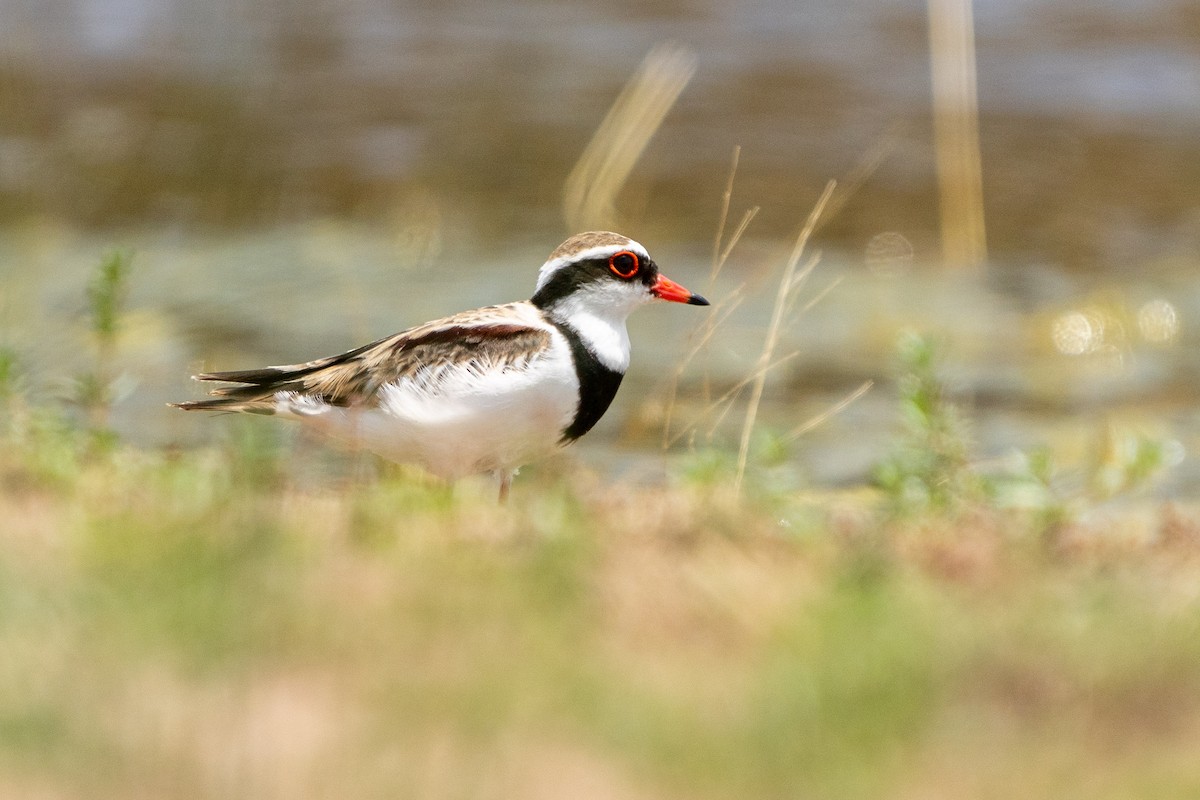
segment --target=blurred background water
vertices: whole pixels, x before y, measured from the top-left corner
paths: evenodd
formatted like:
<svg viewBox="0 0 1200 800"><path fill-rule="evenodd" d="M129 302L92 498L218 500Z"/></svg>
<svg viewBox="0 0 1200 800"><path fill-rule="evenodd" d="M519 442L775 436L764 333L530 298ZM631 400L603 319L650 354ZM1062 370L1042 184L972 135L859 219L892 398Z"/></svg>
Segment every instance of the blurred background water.
<svg viewBox="0 0 1200 800"><path fill-rule="evenodd" d="M114 245L135 251L133 292L120 355L126 390L113 419L121 433L149 444L204 441L210 425L163 408L163 401L195 396L188 371L307 360L469 306L527 297L540 260L567 234L562 215L563 182L625 82L656 43L673 40L695 53L696 72L619 195L620 229L647 245L671 277L705 293L712 243L734 146L742 147L732 209L762 208L712 292L716 300L745 282L749 297L683 384L683 406L696 398L699 372L724 385L744 376L760 350L782 253L828 179L866 176L813 240L823 253L811 291L839 283L786 331L781 350L800 354L772 374L765 423L788 428L835 402L864 380L886 377L895 331L910 325L948 336L955 384L979 413L977 435L986 454L1045 441L1067 451L1087 451L1113 420L1175 439L1186 454L1200 447L1200 416L1195 407L1200 284L1200 7L1186 0L1105 1L979 0L974 8L987 263L976 271L945 269L941 257L926 4L914 0L794 2L408 2L397 0L0 0L0 339L50 379L77 371L88 359L82 287L101 253ZM620 453L656 450L667 373L684 349L697 310L655 307L635 316L632 383L586 446ZM801 442L797 462L817 482L859 481L887 444L895 413L890 388L881 386ZM1189 459L1175 476L1173 490L1192 487L1195 468Z"/></svg>

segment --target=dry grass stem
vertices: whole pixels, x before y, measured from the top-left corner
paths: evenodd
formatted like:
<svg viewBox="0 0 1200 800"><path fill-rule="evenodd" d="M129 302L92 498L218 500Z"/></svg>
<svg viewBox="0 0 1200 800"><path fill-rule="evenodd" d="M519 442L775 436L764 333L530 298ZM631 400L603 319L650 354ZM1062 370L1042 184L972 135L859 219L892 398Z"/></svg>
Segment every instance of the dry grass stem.
<svg viewBox="0 0 1200 800"><path fill-rule="evenodd" d="M736 174L740 158L740 146L735 146L725 190L722 197L722 204L713 245L713 258L708 287L711 289L726 261L750 223L761 208L756 205L745 212L727 243L723 244Z"/></svg>
<svg viewBox="0 0 1200 800"><path fill-rule="evenodd" d="M798 236L780 281L770 322L758 362L760 366L755 378L748 403L741 436L734 485L734 494L740 494L749 452L750 440L765 387L767 367L771 363L791 297L801 286L817 262L811 259L797 276L797 270L802 256L813 231L837 185L835 181L830 181L815 204Z"/></svg>
<svg viewBox="0 0 1200 800"><path fill-rule="evenodd" d="M679 381L686 368L702 351L706 350L714 335L740 305L744 299L744 286L739 286L723 298L700 326L693 332L692 337L697 340L675 367L669 386L663 429L662 448L666 449L673 443L678 441L678 437L672 437L671 432L677 398ZM709 402L711 393L706 369L703 398L705 403Z"/></svg>
<svg viewBox="0 0 1200 800"><path fill-rule="evenodd" d="M722 241L727 223L737 169L739 164L741 147L737 144L733 150L730 167L725 190L722 196L722 203L717 226L714 237L712 269L710 275L710 282L715 279L724 260L722 256Z"/></svg>
<svg viewBox="0 0 1200 800"><path fill-rule="evenodd" d="M709 426L707 434L707 438L711 441L715 431L719 428L735 405L737 399L736 394L731 394L723 400L714 404L714 407L723 405Z"/></svg>
<svg viewBox="0 0 1200 800"><path fill-rule="evenodd" d="M874 380L867 380L848 395L829 408L811 418L788 432L786 438L790 441L800 437L823 424L862 397L874 386Z"/></svg>
<svg viewBox="0 0 1200 800"><path fill-rule="evenodd" d="M564 215L570 231L616 227L615 200L641 154L695 71L695 58L692 52L676 44L662 44L653 49L618 97L566 180L564 192Z"/></svg>
<svg viewBox="0 0 1200 800"><path fill-rule="evenodd" d="M866 152L840 185L829 184L798 238L791 260L792 275L780 283L779 296L785 299L780 322L795 313L800 289L820 260L820 253L815 253L797 270L798 259L809 239L822 223L836 213L874 172L893 149L898 136L898 129L894 126ZM699 417L676 434L672 432L679 379L690 362L706 350L715 333L727 320L735 308L740 305L744 288L743 284L723 300L732 304L708 316L692 335L698 340L677 367L670 384L662 440L663 450L668 448L696 429L703 418L719 407L723 407L716 422L708 426L710 438L730 409L732 396L751 382L766 381L764 377L779 361L763 369L762 365L731 390L712 401L710 377L706 368L701 389L704 409ZM721 206L713 248L712 266L708 288L712 287L733 250L760 209L757 205L746 210L726 243L725 238L737 168L740 161L740 147L735 147ZM806 302L798 313L802 315L818 303L842 281L837 278ZM761 398L761 389L756 385L759 396L751 401L754 411L748 411L751 423L743 432L743 449ZM821 421L835 414L844 406L832 408ZM769 350L775 348L773 343L764 350L769 361ZM782 332L776 330L774 339ZM850 400L861 396L856 393Z"/></svg>
<svg viewBox="0 0 1200 800"><path fill-rule="evenodd" d="M808 258L802 267L798 269L786 291L786 302L782 317L786 320L792 316L800 295L799 290L809 277L816 265L820 262L821 254L819 250ZM841 278L837 278L828 286L817 295L816 300L806 303L802 311L805 311L828 292Z"/></svg>
<svg viewBox="0 0 1200 800"><path fill-rule="evenodd" d="M721 269L727 260L731 252L738 242L748 227L751 222L760 210L760 206L753 206L745 212L724 250L720 251L715 267L710 279L711 281L715 281Z"/></svg>
<svg viewBox="0 0 1200 800"><path fill-rule="evenodd" d="M693 422L684 427L681 431L670 439L667 445L672 445L694 428L698 427L701 421L708 417L718 406L727 401L732 401L741 390L757 381L764 375L799 356L799 352L793 352L755 370L736 383L714 400L708 402ZM719 421L709 426L710 434L719 425Z"/></svg>
<svg viewBox="0 0 1200 800"><path fill-rule="evenodd" d="M978 110L973 18L970 0L928 0L935 149L939 186L944 261L950 267L978 267L986 258L986 248L978 122Z"/></svg>
<svg viewBox="0 0 1200 800"><path fill-rule="evenodd" d="M663 427L662 446L664 450L679 439L671 434L680 377L690 364L700 353L705 351L714 334L742 302L744 291L744 284L737 287L714 305L713 309L693 332L690 337L697 342L677 364L670 382ZM740 146L734 148L713 245L712 263L706 293L711 295L714 285L730 254L759 210L757 206L747 210L743 215L728 241L724 242L732 196L740 155ZM711 379L706 365L702 383L702 397L705 404L709 404L711 396ZM694 424L685 428L685 432L694 429Z"/></svg>
<svg viewBox="0 0 1200 800"><path fill-rule="evenodd" d="M876 141L863 155L847 175L839 181L840 190L830 201L815 230L819 230L824 221L834 218L861 187L873 174L894 149L902 128L901 124L895 124L879 137Z"/></svg>
<svg viewBox="0 0 1200 800"><path fill-rule="evenodd" d="M797 312L797 316L801 316L819 303L843 281L843 276L838 276L832 280L823 288L810 298ZM787 315L792 314L796 303L799 299L797 294L789 303ZM815 255L814 259L819 261L819 255Z"/></svg>

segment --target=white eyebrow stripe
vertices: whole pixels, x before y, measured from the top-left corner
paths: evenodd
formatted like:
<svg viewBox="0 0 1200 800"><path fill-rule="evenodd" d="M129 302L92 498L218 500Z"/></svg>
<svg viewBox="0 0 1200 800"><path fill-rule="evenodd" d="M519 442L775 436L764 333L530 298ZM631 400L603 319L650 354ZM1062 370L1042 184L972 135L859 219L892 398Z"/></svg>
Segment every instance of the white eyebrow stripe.
<svg viewBox="0 0 1200 800"><path fill-rule="evenodd" d="M649 260L649 255L645 248L637 242L632 240L628 240L623 244L609 244L596 246L579 251L568 256L561 256L547 261L540 269L536 290L540 290L553 274L564 266L593 258L608 256L624 251L630 251L640 256L642 260Z"/></svg>

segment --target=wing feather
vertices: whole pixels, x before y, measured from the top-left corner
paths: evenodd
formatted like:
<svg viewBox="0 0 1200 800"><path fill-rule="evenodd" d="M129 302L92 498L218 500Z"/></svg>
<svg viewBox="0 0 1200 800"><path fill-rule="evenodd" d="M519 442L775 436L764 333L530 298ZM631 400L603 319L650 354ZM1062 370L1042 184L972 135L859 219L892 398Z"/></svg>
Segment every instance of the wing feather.
<svg viewBox="0 0 1200 800"><path fill-rule="evenodd" d="M214 389L210 393L215 399L172 404L186 410L218 409L272 413L276 393L288 392L337 406L375 406L382 386L407 378L433 383L448 369L468 369L473 371L502 370L526 365L544 351L550 341L551 331L514 315L512 306L496 306L463 313L415 327L337 355L300 364L239 371L200 373L195 380L242 384Z"/></svg>

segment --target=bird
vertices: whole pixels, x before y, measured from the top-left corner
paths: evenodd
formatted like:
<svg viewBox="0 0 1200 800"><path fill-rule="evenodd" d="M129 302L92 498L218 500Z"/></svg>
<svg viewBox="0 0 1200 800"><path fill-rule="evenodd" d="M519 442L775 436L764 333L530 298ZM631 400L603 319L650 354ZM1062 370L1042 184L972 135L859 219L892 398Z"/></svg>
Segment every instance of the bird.
<svg viewBox="0 0 1200 800"><path fill-rule="evenodd" d="M499 500L505 502L517 469L576 441L592 429L611 405L631 361L626 319L635 309L656 299L705 307L710 301L662 275L643 244L613 231L593 231L572 236L556 247L541 267L531 299L467 311L412 327L341 354L297 364L194 375L193 380L234 384L211 390L209 399L168 404L187 411L223 411L273 415L292 420L351 447L367 449L393 462L417 464L436 477L451 481L473 474L492 473L499 478Z"/></svg>

